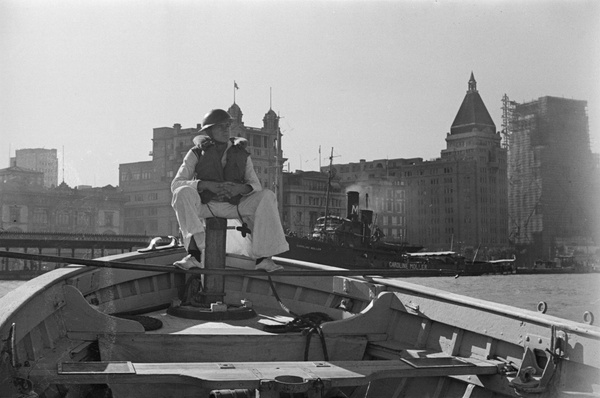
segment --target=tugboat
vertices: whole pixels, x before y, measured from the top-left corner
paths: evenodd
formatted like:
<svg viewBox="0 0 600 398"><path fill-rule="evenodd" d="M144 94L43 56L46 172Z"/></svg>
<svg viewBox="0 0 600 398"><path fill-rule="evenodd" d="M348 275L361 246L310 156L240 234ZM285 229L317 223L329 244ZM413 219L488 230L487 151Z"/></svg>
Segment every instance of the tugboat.
<svg viewBox="0 0 600 398"><path fill-rule="evenodd" d="M350 269L361 268L403 268L397 265L406 262L405 254L417 252L423 248L423 246L393 243L383 241L384 233L373 223L373 211L367 209L359 210L359 193L351 190L347 195L347 218L327 214L323 217L319 217L310 237L286 236L291 250L280 255L280 257L309 262L317 262L321 264ZM424 276L422 271L430 274L429 270L419 269L419 276Z"/></svg>

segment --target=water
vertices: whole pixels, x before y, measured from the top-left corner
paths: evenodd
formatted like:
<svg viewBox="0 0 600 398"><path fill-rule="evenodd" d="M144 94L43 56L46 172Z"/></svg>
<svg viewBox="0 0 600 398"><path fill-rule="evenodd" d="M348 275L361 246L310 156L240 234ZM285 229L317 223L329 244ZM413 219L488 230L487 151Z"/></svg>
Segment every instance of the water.
<svg viewBox="0 0 600 398"><path fill-rule="evenodd" d="M535 311L540 300L546 302L548 307L547 314L574 321L581 322L585 311L591 311L600 321L600 274L536 275L502 275L461 277L457 278L447 277L407 278L408 282L439 289L454 293ZM0 298L26 281L0 281Z"/></svg>
<svg viewBox="0 0 600 398"><path fill-rule="evenodd" d="M544 301L547 305L547 314L574 321L582 322L584 312L590 311L600 320L600 273L590 274L563 274L541 275L500 275L460 277L408 278L408 282L422 285L454 293L525 309L536 311L539 302Z"/></svg>

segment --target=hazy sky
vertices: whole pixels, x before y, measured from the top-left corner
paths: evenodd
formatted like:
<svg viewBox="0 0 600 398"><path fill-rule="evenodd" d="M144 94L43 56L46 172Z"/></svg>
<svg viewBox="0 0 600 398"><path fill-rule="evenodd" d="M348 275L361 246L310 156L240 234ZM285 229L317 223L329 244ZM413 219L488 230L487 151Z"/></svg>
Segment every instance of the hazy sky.
<svg viewBox="0 0 600 398"><path fill-rule="evenodd" d="M118 164L150 160L152 129L180 123L184 128L195 127L210 108L228 108L233 102L233 81L237 82L236 102L242 109L246 126L261 127L264 114L269 110L269 91L272 87L272 107L281 117L284 156L289 159L290 169L317 170L319 145L323 164L334 146L335 164L386 158L437 157L446 145L444 141L465 94L471 71L475 75L478 89L499 131L501 127L501 97L506 93L512 101L527 102L546 95L587 100L592 150L600 153L600 1L526 1L182 1L54 1L0 0L0 169L8 166L16 148L56 148L59 152L59 182L62 178L62 154L64 146L65 180L70 185L118 185Z"/></svg>

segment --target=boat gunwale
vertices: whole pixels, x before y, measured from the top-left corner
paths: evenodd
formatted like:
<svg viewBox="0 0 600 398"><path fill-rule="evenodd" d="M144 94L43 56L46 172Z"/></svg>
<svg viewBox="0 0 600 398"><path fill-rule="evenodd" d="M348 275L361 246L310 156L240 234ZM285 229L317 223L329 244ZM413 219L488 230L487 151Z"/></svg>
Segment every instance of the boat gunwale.
<svg viewBox="0 0 600 398"><path fill-rule="evenodd" d="M447 303L463 306L499 315L506 316L548 327L556 327L562 330L600 339L600 327L543 314L539 314L533 311L453 293L396 279L365 276L344 276L343 278L354 279L367 283L373 283L392 288L392 292L408 294L427 299L442 300ZM0 331L11 326L6 323L31 300L52 286L84 273L93 272L101 267L94 267L72 264L65 267L48 272L27 282L0 298ZM274 260L285 265L293 266L299 268L308 268L320 270L344 270L343 268L328 266L284 258L274 257ZM145 253L126 253L103 257L103 261L120 260L125 258L129 261L148 258L160 257L164 252L157 251ZM247 260L246 257L228 253L228 257ZM276 280L284 276L273 274L272 278ZM21 292L26 290L30 293L22 296ZM160 270L156 273L165 273ZM260 279L265 277L256 276ZM11 305L7 304L12 301Z"/></svg>
<svg viewBox="0 0 600 398"><path fill-rule="evenodd" d="M415 284L402 280L386 278L370 277L358 277L344 277L363 280L367 282L375 283L395 288L402 292L443 300L449 303L453 303L501 315L514 317L550 327L554 326L559 328L577 333L589 334L600 339L600 327L556 317L551 315L541 314L533 311L512 306L449 292L443 290ZM275 260L285 265L304 266L318 265L324 269L338 269L343 270L343 268L326 266L282 258L275 258Z"/></svg>
<svg viewBox="0 0 600 398"><path fill-rule="evenodd" d="M69 284L65 282L74 277L87 273L93 272L102 268L75 264L68 264L63 267L46 272L24 283L0 298L0 333L5 330L11 327L10 320L14 316L31 301L36 297L56 285L62 283ZM102 257L106 261L108 261L125 258L130 260L150 258L158 256L159 252L143 253L138 253L128 252L124 253ZM26 290L29 294L20 294ZM0 340L3 336L0 334Z"/></svg>

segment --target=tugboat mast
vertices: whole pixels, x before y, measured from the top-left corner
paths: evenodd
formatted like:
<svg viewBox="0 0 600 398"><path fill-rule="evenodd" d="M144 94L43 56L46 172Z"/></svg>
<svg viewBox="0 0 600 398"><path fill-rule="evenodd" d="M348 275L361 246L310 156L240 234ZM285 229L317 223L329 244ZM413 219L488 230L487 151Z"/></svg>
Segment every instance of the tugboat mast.
<svg viewBox="0 0 600 398"><path fill-rule="evenodd" d="M330 161L328 173L328 177L326 191L326 203L325 210L324 233L326 237L327 235L327 228L329 220L328 219L329 205L330 191L331 183L333 175L332 169L333 153L333 146L331 149L331 154L329 158Z"/></svg>

